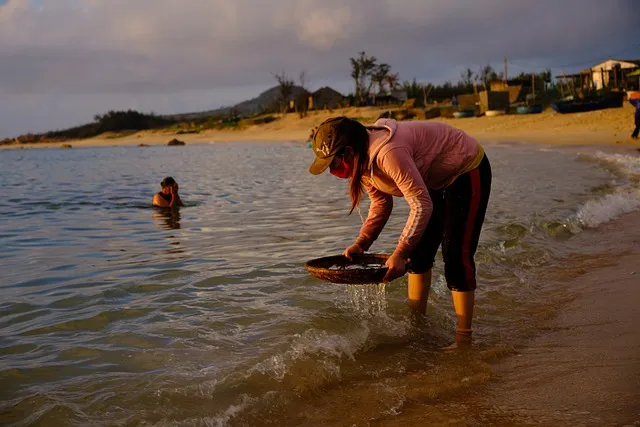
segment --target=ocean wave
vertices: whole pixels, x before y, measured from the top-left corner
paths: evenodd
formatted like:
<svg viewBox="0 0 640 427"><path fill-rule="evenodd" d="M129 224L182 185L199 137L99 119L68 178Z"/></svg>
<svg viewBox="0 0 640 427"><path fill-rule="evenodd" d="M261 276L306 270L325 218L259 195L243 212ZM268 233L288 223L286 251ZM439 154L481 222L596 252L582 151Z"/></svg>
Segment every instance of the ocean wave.
<svg viewBox="0 0 640 427"><path fill-rule="evenodd" d="M241 395L238 403L231 405L226 409L217 415L210 417L197 417L178 421L174 419L165 419L155 424L154 427L184 426L185 427L209 426L222 427L228 426L231 421L241 413L257 401L257 400L246 395Z"/></svg>
<svg viewBox="0 0 640 427"><path fill-rule="evenodd" d="M607 193L598 198L587 201L579 207L575 215L568 220L567 225L572 232L577 232L581 229L588 228L594 228L619 216L640 209L640 189L638 185L640 181L640 156L630 154L608 153L597 151L595 153L581 154L582 158L595 162L614 173L619 179L611 182L605 189Z"/></svg>
<svg viewBox="0 0 640 427"><path fill-rule="evenodd" d="M242 374L235 372L211 382L206 392L197 389L197 394L213 398L214 393L225 395L230 388L242 393L239 397L227 403L212 417L177 422L170 418L156 425L201 425L226 426L240 418L252 417L269 407L273 409L287 400L282 393L291 397L290 392L294 395L317 389L330 383L339 382L342 378L341 360L346 359L354 361L358 352L366 348L372 333L372 325L366 320L362 320L353 331L342 333L331 333L323 330L311 329L303 333L294 335L287 349L277 353L251 366ZM192 386L188 390L174 391L186 395L195 392ZM284 388L278 387L277 383L284 384Z"/></svg>
<svg viewBox="0 0 640 427"><path fill-rule="evenodd" d="M600 151L593 152L595 153L580 154L580 157L597 162L603 166L620 175L630 178L640 175L640 156L630 154L608 153Z"/></svg>
<svg viewBox="0 0 640 427"><path fill-rule="evenodd" d="M278 381L282 381L291 370L296 362L305 360L314 355L323 355L328 356L323 365L329 377L340 378L340 368L337 362L344 357L354 360L356 352L364 346L370 334L370 330L366 321L362 321L361 327L346 334L333 334L320 330L311 330L296 336L288 350L283 353L277 354L259 363L252 369L268 376Z"/></svg>
<svg viewBox="0 0 640 427"><path fill-rule="evenodd" d="M601 224L609 221L625 213L640 210L640 189L619 189L616 192L595 200L591 200L587 202L579 208L575 216L575 222L582 228L594 228Z"/></svg>

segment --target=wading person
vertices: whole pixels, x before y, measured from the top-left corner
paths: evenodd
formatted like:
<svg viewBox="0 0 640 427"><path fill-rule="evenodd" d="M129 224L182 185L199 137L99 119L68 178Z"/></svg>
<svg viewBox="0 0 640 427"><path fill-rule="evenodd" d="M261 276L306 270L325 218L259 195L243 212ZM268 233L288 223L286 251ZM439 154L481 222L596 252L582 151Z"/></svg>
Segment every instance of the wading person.
<svg viewBox="0 0 640 427"><path fill-rule="evenodd" d="M634 139L638 139L638 138L640 131L640 97L636 97L629 99L629 101L635 108L634 118L635 128L631 136Z"/></svg>
<svg viewBox="0 0 640 427"><path fill-rule="evenodd" d="M410 213L395 250L386 263L388 271L384 280L388 282L404 275L411 260L408 278L408 299L411 306L421 313L425 313L431 284L432 268L438 248L442 244L446 283L451 292L457 319L456 342L453 347L470 345L476 278L474 258L489 198L492 177L490 164L481 145L473 138L461 131L445 124L425 121L396 122L390 119L380 119L370 127L345 117L336 117L323 122L314 134L312 145L316 158L309 170L313 174L320 174L328 169L333 176L349 180L351 212L358 207L362 194L366 191L371 201L368 215L355 242L342 253L347 257L367 251L380 234L392 212L393 196L404 197L410 208Z"/></svg>

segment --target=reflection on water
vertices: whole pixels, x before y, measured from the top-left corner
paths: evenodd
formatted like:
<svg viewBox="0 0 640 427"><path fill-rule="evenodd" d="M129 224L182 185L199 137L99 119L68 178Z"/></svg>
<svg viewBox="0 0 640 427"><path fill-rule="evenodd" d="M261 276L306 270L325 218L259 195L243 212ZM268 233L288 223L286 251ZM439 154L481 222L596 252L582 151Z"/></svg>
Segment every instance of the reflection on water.
<svg viewBox="0 0 640 427"><path fill-rule="evenodd" d="M153 216L157 223L160 228L168 230L175 229L180 229L180 207L176 208L154 208Z"/></svg>
<svg viewBox="0 0 640 427"><path fill-rule="evenodd" d="M633 159L598 156L577 159L575 154L539 150L535 147L509 148L486 146L494 169L494 187L477 257L479 284L474 332L480 351L463 360L437 352L453 337L454 315L438 258L427 318L416 324L406 305L406 277L391 284L348 288L320 282L307 274L302 265L309 259L339 253L355 239L361 218L346 215L349 204L345 184L329 175L314 177L306 172L313 153L301 144L242 144L190 145L179 150L163 147L127 147L61 150L4 151L0 157L0 177L6 194L0 199L0 266L3 272L0 284L0 424L41 425L325 425L359 425L401 417L410 410L406 402L429 402L434 421L457 422L438 402L489 378L487 360L536 332L536 327L557 310L548 304L566 296L536 280L537 269L553 267L571 251L571 237L585 225L592 226L615 210L632 208L635 189L625 188L627 169L636 167ZM169 173L180 182L185 208L160 211L149 206L159 178ZM390 254L406 220L407 205L399 199L385 232L372 250Z"/></svg>

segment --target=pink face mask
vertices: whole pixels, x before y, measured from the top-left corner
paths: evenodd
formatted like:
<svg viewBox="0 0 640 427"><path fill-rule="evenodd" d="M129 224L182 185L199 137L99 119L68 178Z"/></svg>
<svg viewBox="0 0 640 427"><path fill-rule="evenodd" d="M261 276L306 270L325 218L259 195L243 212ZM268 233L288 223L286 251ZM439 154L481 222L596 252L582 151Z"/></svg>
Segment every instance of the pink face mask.
<svg viewBox="0 0 640 427"><path fill-rule="evenodd" d="M346 162L343 157L340 164L337 168L331 168L330 166L330 173L335 176L342 179L346 179L350 177L351 173L352 165Z"/></svg>

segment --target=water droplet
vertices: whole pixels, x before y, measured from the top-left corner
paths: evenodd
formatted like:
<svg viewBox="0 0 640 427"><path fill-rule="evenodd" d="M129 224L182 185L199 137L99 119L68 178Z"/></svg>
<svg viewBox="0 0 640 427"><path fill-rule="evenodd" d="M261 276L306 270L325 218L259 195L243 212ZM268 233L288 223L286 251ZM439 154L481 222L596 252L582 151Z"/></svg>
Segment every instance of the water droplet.
<svg viewBox="0 0 640 427"><path fill-rule="evenodd" d="M346 285L345 290L348 296L348 306L355 313L362 316L372 316L385 311L387 306L386 299L386 286L384 282L379 284L355 285Z"/></svg>

